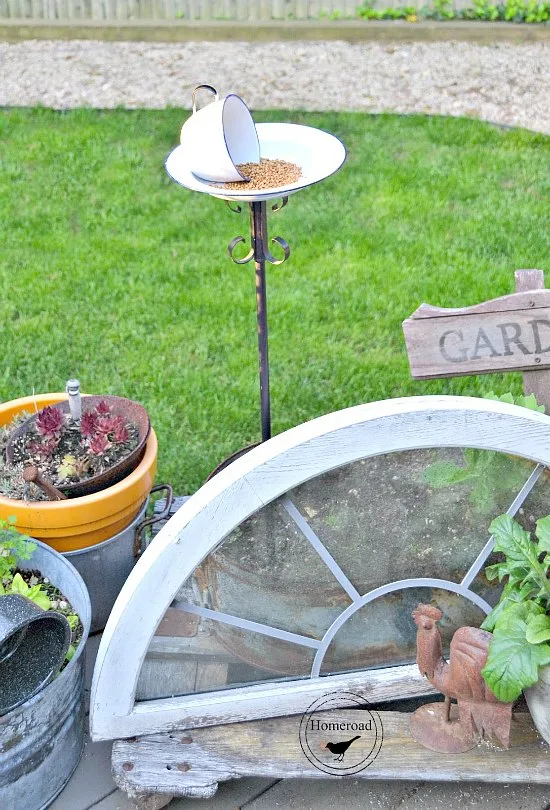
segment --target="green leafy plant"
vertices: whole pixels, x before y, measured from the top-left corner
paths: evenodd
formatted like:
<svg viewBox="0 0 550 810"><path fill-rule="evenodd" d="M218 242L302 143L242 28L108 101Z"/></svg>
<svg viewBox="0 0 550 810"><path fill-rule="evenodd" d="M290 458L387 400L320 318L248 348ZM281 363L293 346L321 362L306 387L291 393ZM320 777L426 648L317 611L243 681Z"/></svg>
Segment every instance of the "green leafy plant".
<svg viewBox="0 0 550 810"><path fill-rule="evenodd" d="M46 611L50 609L51 605L50 599L47 593L39 583L32 586L26 583L20 574L16 572L10 584L5 586L0 583L0 595L13 594L17 594L25 597L34 602L37 606Z"/></svg>
<svg viewBox="0 0 550 810"><path fill-rule="evenodd" d="M454 18L455 14L453 9L451 0L433 0L433 5L434 15L438 19L445 20L449 20Z"/></svg>
<svg viewBox="0 0 550 810"><path fill-rule="evenodd" d="M497 395L495 392L491 391L483 395L483 398L491 400L498 401L509 404L514 404L521 407L525 407L532 410L543 413L545 412L544 405L539 405L534 394L527 395L521 395L515 396L509 392L502 395Z"/></svg>
<svg viewBox="0 0 550 810"><path fill-rule="evenodd" d="M9 517L8 520L0 520L0 586L12 581L16 564L18 559L24 560L29 559L37 545L29 538L17 532L14 525L15 521L15 517Z"/></svg>
<svg viewBox="0 0 550 810"><path fill-rule="evenodd" d="M514 520L509 515L501 515L491 522L490 531L495 540L494 551L504 554L504 560L486 568L487 579L507 580L498 603L482 624L482 628L493 633L486 664L481 673L497 698L506 702L515 700L524 689L537 682L540 667L550 663L550 561L550 516L538 520L536 526L536 540Z"/></svg>
<svg viewBox="0 0 550 810"><path fill-rule="evenodd" d="M49 610L51 606L50 599L45 589L37 581L30 584L26 583L20 573L16 573L16 567L18 560L24 560L29 559L36 548L36 544L28 537L17 532L15 528L15 518L11 517L7 520L0 520L0 595L17 594L24 596L32 601L44 610Z"/></svg>
<svg viewBox="0 0 550 810"><path fill-rule="evenodd" d="M362 6L358 7L356 13L358 17L363 19L384 20L388 19L393 20L405 19L410 22L417 22L417 12L415 6L399 7L395 7L375 8L372 2L365 2ZM436 2L447 2L447 0L436 0Z"/></svg>
<svg viewBox="0 0 550 810"><path fill-rule="evenodd" d="M368 0L356 9L356 16L363 19L385 20L390 19L405 19L409 22L415 22L419 19L431 19L439 21L465 20L490 21L501 21L529 23L547 23L550 19L550 2L546 0L505 0L505 2L494 3L489 0L473 0L473 5L462 9L453 9L452 0L433 0L432 4L424 6L417 11L414 7L399 8L391 7L374 7L372 0Z"/></svg>
<svg viewBox="0 0 550 810"><path fill-rule="evenodd" d="M463 454L465 464L462 466L452 461L444 460L435 462L424 471L424 482L434 489L439 489L459 484L466 484L471 486L470 499L479 513L488 515L497 508L496 493L503 490L513 489L522 482L523 471L515 465L502 453L465 447ZM483 398L516 405L540 412L544 412L544 406L538 404L534 395L513 396L510 392L499 396L492 391L485 394Z"/></svg>

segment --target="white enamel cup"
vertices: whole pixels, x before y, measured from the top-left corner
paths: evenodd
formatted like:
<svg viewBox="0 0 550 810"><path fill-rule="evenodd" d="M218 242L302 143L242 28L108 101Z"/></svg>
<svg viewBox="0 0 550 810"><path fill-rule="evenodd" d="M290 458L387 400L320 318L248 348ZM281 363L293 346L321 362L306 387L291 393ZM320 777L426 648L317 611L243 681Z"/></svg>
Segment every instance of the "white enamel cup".
<svg viewBox="0 0 550 810"><path fill-rule="evenodd" d="M208 85L199 85L193 92L193 113L182 127L180 140L187 153L189 167L193 174L202 179L215 182L230 182L246 180L236 167L237 164L260 161L260 147L255 125L247 105L238 95L230 94L220 100L216 89ZM206 89L215 95L214 101L198 110L196 108L196 95L200 89Z"/></svg>

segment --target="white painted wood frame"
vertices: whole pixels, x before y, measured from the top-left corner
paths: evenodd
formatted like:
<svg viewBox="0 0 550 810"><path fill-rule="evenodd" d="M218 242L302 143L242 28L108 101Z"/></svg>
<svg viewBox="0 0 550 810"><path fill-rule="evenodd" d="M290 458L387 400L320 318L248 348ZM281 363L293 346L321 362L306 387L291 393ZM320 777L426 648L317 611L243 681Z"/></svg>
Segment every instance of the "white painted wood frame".
<svg viewBox="0 0 550 810"><path fill-rule="evenodd" d="M537 412L499 402L467 397L430 396L396 399L362 405L326 415L292 429L255 448L223 470L193 495L162 529L136 565L115 604L101 642L93 678L90 717L91 733L94 740L115 739L170 731L174 729L240 721L296 713L307 707L318 695L332 689L354 689L373 702L432 691L413 665L247 686L208 693L135 703L134 696L141 667L155 630L183 582L238 524L267 504L298 485L335 468L368 457L405 450L444 447L471 447L514 454L545 465L550 464L550 418Z"/></svg>

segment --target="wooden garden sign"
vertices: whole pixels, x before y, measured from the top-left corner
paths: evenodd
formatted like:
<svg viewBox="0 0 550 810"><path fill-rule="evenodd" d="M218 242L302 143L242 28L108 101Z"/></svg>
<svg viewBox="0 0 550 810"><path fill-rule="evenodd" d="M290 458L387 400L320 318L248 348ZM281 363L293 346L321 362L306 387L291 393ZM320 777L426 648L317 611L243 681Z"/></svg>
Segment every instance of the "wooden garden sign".
<svg viewBox="0 0 550 810"><path fill-rule="evenodd" d="M539 270L518 270L516 274L516 293L498 298L466 308L448 309L423 304L403 323L403 327L412 376L416 379L424 379L512 371L524 371L525 394L533 393L550 414L550 341L550 290L544 289L544 273Z"/></svg>

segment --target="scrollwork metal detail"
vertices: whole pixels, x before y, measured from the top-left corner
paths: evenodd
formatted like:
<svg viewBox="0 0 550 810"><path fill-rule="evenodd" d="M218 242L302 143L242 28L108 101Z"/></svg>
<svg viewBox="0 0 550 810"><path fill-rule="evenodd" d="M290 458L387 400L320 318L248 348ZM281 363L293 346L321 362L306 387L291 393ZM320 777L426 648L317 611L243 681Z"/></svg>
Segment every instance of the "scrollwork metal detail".
<svg viewBox="0 0 550 810"><path fill-rule="evenodd" d="M268 249L264 248L265 259L273 265L277 266L282 264L289 258L290 254L290 248L287 242L283 238L279 237L273 237L271 240L272 243L275 243L281 247L283 251L284 255L282 259L276 259Z"/></svg>
<svg viewBox="0 0 550 810"><path fill-rule="evenodd" d="M242 205L241 205L230 200L225 200L226 204L229 209L234 213L240 214L241 213L243 209Z"/></svg>
<svg viewBox="0 0 550 810"><path fill-rule="evenodd" d="M250 241L251 247L248 253L241 258L236 257L235 250L236 246L247 242L244 236L239 236L232 239L228 246L228 253L233 262L240 265L246 264L254 258L256 263L264 264L266 261L275 266L283 264L290 257L290 248L287 242L282 237L276 236L268 240L267 231L267 209L265 201L250 202ZM283 258L276 258L268 247L270 243L278 245L283 250ZM280 203L271 206L271 211L276 212L285 207L288 201L288 197L283 197ZM225 202L234 213L241 213L243 209L240 204L232 205L230 200Z"/></svg>
<svg viewBox="0 0 550 810"><path fill-rule="evenodd" d="M254 251L252 247L248 254L244 257L239 259L234 256L234 252L235 248L238 244L246 243L245 237L239 236L231 240L228 246L228 252L230 257L234 263L241 265L246 264L251 261L254 256Z"/></svg>
<svg viewBox="0 0 550 810"><path fill-rule="evenodd" d="M288 196L286 196L281 199L280 203L276 203L273 205L271 207L272 212L275 213L281 210L287 205L288 201Z"/></svg>

